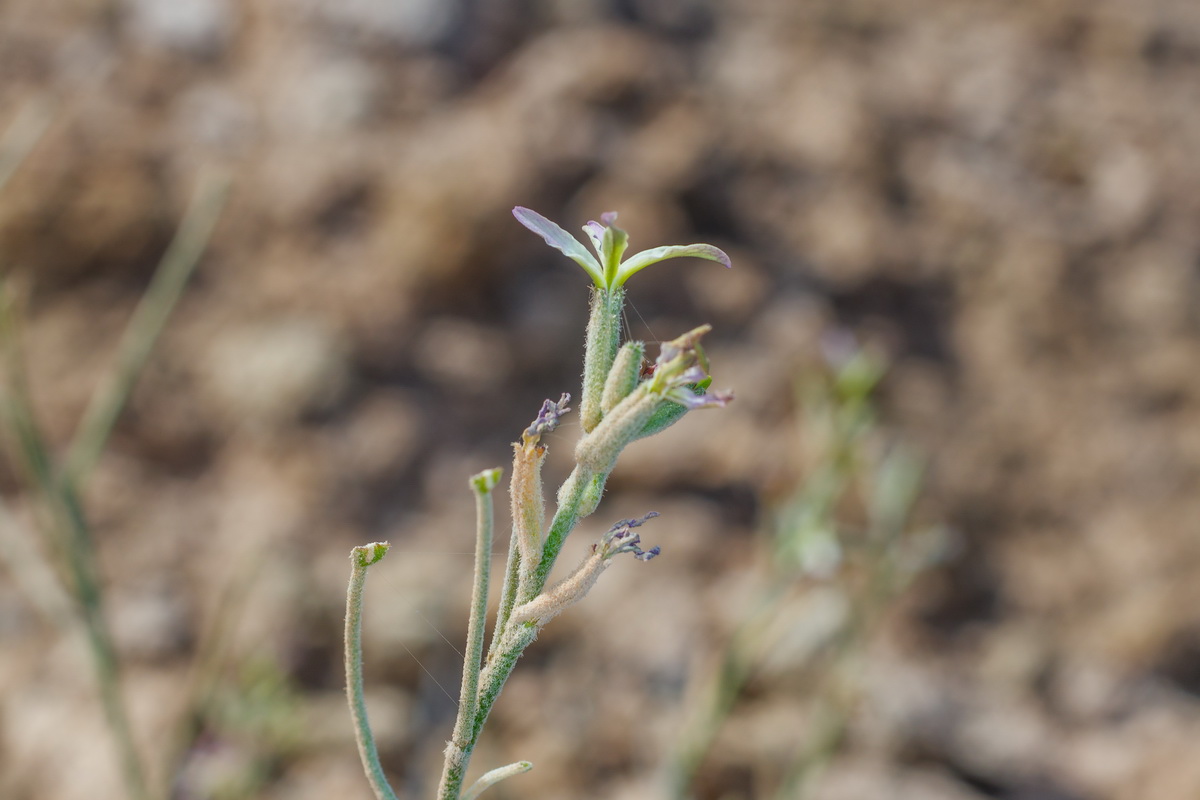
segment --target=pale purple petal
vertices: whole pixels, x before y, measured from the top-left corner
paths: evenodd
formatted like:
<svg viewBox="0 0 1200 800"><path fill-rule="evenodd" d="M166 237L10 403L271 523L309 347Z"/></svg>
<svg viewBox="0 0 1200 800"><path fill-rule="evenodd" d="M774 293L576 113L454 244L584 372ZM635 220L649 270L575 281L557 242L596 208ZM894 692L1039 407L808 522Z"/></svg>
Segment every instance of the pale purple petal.
<svg viewBox="0 0 1200 800"><path fill-rule="evenodd" d="M666 393L667 399L684 406L690 410L709 407L724 407L735 398L732 392L709 392L697 394L686 386L680 386L672 389Z"/></svg>
<svg viewBox="0 0 1200 800"><path fill-rule="evenodd" d="M584 268L598 286L603 286L603 271L599 263L580 242L557 224L530 209L518 206L513 209L514 217L524 226L542 237L547 244L563 253Z"/></svg>
<svg viewBox="0 0 1200 800"><path fill-rule="evenodd" d="M598 257L603 258L602 245L603 247L604 225L593 220L588 222L583 228L585 232L588 236Z"/></svg>

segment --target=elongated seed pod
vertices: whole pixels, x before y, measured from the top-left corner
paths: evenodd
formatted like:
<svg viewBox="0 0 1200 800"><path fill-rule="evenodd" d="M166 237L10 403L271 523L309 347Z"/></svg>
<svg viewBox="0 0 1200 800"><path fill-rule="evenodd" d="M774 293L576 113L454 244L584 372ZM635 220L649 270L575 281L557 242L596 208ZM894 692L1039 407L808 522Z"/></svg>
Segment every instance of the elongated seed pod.
<svg viewBox="0 0 1200 800"><path fill-rule="evenodd" d="M662 396L651 391L647 383L643 383L613 408L593 430L578 442L575 453L576 463L594 474L609 472L622 449L640 432L659 406L666 402Z"/></svg>
<svg viewBox="0 0 1200 800"><path fill-rule="evenodd" d="M645 349L644 342L628 341L620 348L612 367L608 374L602 397L602 411L606 414L633 391L640 381Z"/></svg>
<svg viewBox="0 0 1200 800"><path fill-rule="evenodd" d="M545 456L545 448L539 444L515 443L514 448L513 474L510 486L513 533L517 543L520 557L520 574L522 584L535 571L542 556L544 520L544 502L541 475L541 469Z"/></svg>

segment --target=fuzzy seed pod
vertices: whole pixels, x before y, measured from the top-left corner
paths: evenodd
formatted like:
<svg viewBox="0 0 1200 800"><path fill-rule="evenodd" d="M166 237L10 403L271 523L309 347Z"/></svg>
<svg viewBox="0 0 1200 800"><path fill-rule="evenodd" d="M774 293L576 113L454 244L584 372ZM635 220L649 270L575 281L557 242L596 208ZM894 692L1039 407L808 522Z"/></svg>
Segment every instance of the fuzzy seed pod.
<svg viewBox="0 0 1200 800"><path fill-rule="evenodd" d="M635 389L640 380L645 348L644 342L631 341L625 343L620 349L607 377L602 397L602 411L607 414Z"/></svg>
<svg viewBox="0 0 1200 800"><path fill-rule="evenodd" d="M540 444L516 443L514 447L514 456L511 486L511 510L514 535L520 555L520 569L522 577L535 572L542 556L544 520L544 501L541 476L541 470L546 451Z"/></svg>
<svg viewBox="0 0 1200 800"><path fill-rule="evenodd" d="M643 383L611 410L594 430L579 441L575 453L576 462L582 467L594 474L603 474L609 472L623 448L638 435L660 405L665 401L662 396L651 391L647 384Z"/></svg>

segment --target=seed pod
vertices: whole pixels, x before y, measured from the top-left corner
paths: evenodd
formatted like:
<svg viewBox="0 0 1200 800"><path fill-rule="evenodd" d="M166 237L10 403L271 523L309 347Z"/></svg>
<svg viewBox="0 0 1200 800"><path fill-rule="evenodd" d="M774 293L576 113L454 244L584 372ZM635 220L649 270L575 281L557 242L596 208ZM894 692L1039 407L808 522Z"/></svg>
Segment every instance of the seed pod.
<svg viewBox="0 0 1200 800"><path fill-rule="evenodd" d="M580 440L576 448L575 457L577 464L595 475L609 472L622 449L639 434L659 406L667 401L660 395L649 390L648 382L643 382L628 396L614 407L593 430Z"/></svg>
<svg viewBox="0 0 1200 800"><path fill-rule="evenodd" d="M640 379L645 349L644 343L636 341L628 341L621 347L608 374L602 397L602 409L605 414L609 413L615 406L635 389Z"/></svg>

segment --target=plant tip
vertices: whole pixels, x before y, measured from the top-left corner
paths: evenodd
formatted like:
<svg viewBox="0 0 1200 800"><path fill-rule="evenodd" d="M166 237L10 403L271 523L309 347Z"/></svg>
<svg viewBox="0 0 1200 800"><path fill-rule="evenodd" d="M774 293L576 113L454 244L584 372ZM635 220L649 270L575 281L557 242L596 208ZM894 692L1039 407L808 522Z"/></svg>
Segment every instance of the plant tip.
<svg viewBox="0 0 1200 800"><path fill-rule="evenodd" d="M390 543L386 542L375 542L366 545L354 547L351 554L351 558L357 566L366 567L373 565L383 558L390 548Z"/></svg>
<svg viewBox="0 0 1200 800"><path fill-rule="evenodd" d="M472 488L476 491L483 494L489 493L497 486L503 475L503 468L492 468L471 476L470 480Z"/></svg>

